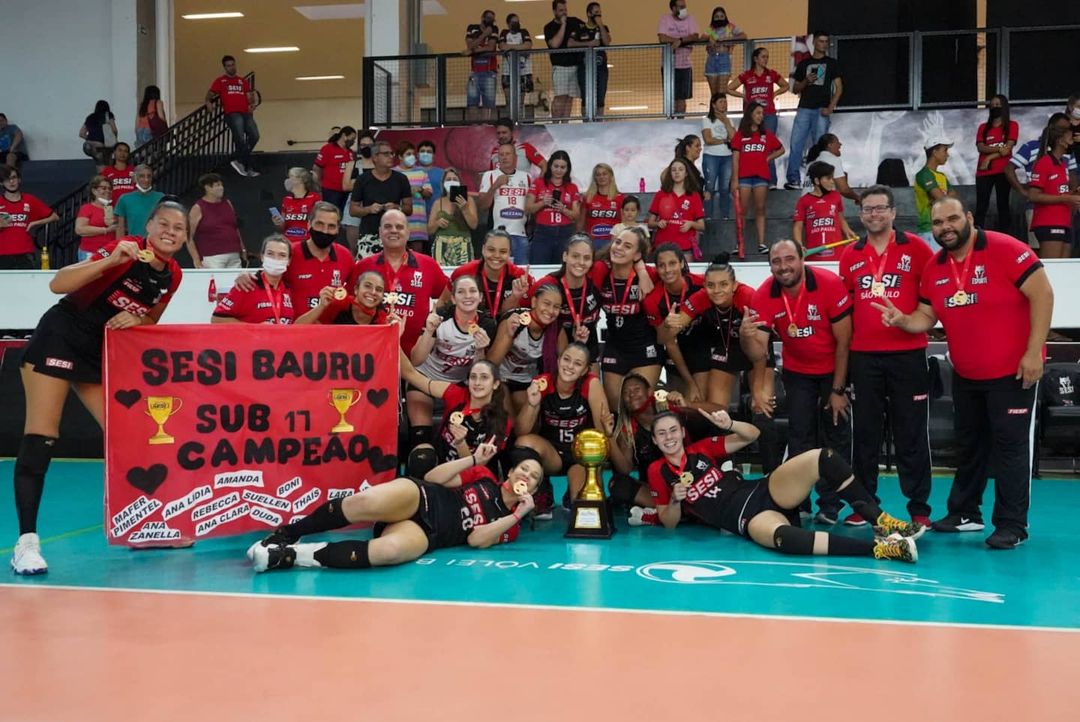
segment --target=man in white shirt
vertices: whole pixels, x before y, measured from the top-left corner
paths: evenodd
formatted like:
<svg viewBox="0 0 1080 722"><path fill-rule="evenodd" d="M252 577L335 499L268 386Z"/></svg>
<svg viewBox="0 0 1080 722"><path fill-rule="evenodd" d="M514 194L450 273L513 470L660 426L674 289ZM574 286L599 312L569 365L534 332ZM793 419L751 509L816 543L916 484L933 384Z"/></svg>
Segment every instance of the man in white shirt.
<svg viewBox="0 0 1080 722"><path fill-rule="evenodd" d="M499 145L498 156L498 169L485 172L482 177L478 198L478 205L483 209L492 208L492 227L505 230L511 236L511 251L512 261L518 265L526 265L529 261L529 245L525 227L526 218L525 203L529 188L529 174L517 169L517 148L512 142Z"/></svg>

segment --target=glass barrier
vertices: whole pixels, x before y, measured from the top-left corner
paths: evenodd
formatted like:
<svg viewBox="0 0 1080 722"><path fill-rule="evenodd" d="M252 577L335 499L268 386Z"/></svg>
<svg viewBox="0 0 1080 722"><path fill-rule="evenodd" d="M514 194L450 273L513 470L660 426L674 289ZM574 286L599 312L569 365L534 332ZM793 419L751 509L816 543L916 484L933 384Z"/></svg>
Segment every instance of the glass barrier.
<svg viewBox="0 0 1080 722"><path fill-rule="evenodd" d="M916 58L920 87L918 107L927 108L977 104L986 100L998 91L998 48L999 34L997 30L981 31L940 31L919 33L916 38L919 48Z"/></svg>

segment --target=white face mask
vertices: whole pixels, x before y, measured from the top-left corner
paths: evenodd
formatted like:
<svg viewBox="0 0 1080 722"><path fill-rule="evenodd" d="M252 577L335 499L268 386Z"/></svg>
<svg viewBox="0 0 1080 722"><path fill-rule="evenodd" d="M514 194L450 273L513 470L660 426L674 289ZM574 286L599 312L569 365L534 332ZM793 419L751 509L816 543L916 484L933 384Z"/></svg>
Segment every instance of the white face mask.
<svg viewBox="0 0 1080 722"><path fill-rule="evenodd" d="M682 8L678 10L678 15L679 19L685 19L688 15L688 9L686 8Z"/></svg>
<svg viewBox="0 0 1080 722"><path fill-rule="evenodd" d="M284 188L286 192L291 193L293 188L294 182L293 178L290 177L285 179L284 184Z"/></svg>
<svg viewBox="0 0 1080 722"><path fill-rule="evenodd" d="M262 259L262 270L267 275L275 277L281 277L285 272L288 265L288 261L264 256Z"/></svg>
<svg viewBox="0 0 1080 722"><path fill-rule="evenodd" d="M136 186L137 190L143 193L146 193L152 190L152 186L147 186L145 187L136 183Z"/></svg>
<svg viewBox="0 0 1080 722"><path fill-rule="evenodd" d="M1080 119L1080 106L1076 107L1074 107L1071 111L1071 116L1075 119Z"/></svg>
<svg viewBox="0 0 1080 722"><path fill-rule="evenodd" d="M443 187L446 194L449 195L451 189L460 186L460 184L458 181L450 180L444 182Z"/></svg>

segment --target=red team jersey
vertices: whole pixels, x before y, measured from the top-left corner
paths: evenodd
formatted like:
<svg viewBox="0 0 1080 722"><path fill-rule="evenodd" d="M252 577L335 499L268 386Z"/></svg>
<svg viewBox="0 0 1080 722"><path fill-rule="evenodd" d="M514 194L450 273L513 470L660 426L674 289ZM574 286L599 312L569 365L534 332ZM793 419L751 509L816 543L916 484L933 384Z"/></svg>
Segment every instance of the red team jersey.
<svg viewBox="0 0 1080 722"><path fill-rule="evenodd" d="M610 241L612 228L620 221L621 207L624 196L620 193L613 199L598 193L590 200L582 199L586 230L589 236L596 242L606 243Z"/></svg>
<svg viewBox="0 0 1080 722"><path fill-rule="evenodd" d="M889 243L883 256L879 256L865 238L845 249L839 261L839 274L853 301L853 333L851 350L862 352L887 352L926 349L928 342L926 334L911 334L901 329L882 325L880 311L872 307L871 303L881 303L880 298L872 293L875 279L882 284L884 297L904 313L911 313L918 305L919 289L924 269L934 253L920 237L897 231L894 242Z"/></svg>
<svg viewBox="0 0 1080 722"><path fill-rule="evenodd" d="M349 287L355 287L355 283L361 273L372 270L380 273L385 280L385 304L395 309L404 322L404 328L401 338L401 346L408 354L422 332L431 306L430 301L439 298L448 285L448 280L437 262L429 256L409 251L405 260L396 272L385 259L385 252L363 258L355 264L349 283Z"/></svg>
<svg viewBox="0 0 1080 722"><path fill-rule="evenodd" d="M968 380L988 380L1015 376L1020 361L1026 350L1030 327L1030 303L1019 289L1031 274L1042 267L1040 260L1027 245L1005 234L979 229L969 259L954 263L946 251L937 252L924 268L920 288L920 301L929 304L945 326L950 359L957 373ZM955 295L959 289L966 293L963 305L957 302ZM962 289L957 286L954 274L960 277Z"/></svg>
<svg viewBox="0 0 1080 722"><path fill-rule="evenodd" d="M1009 121L1007 136L1005 126L991 127L984 141L983 136L985 122L979 125L976 135L977 141L996 148L1004 147L1008 140L1017 142L1019 133L1019 127L1017 121ZM995 158L986 170L977 170L976 176L996 175L1003 173L1011 158L1011 152L1001 157ZM982 157L980 154L980 162Z"/></svg>
<svg viewBox="0 0 1080 722"><path fill-rule="evenodd" d="M19 201L10 201L0 192L0 213L8 214L10 225L5 228L0 229L0 255L10 255L27 254L35 252L35 245L30 234L26 229L29 223L49 217L52 213L52 209L39 199L27 193L22 193Z"/></svg>
<svg viewBox="0 0 1080 722"><path fill-rule="evenodd" d="M483 259L477 259L458 266L452 272L450 278L451 282L462 276L470 276L477 279L482 299L481 307L487 310L491 316L496 317L502 312L511 309L503 307L505 301L513 293L512 284L513 280L526 274L526 269L509 262L502 269L498 280L492 281L482 270ZM528 294L522 298L521 306L525 304ZM531 288L533 282L531 276L529 280ZM495 308L490 307L494 304Z"/></svg>
<svg viewBox="0 0 1080 722"><path fill-rule="evenodd" d="M321 186L328 190L344 192L343 184L345 171L348 164L355 160L355 154L349 149L340 147L337 143L326 143L319 151L314 162L314 166L321 168Z"/></svg>
<svg viewBox="0 0 1080 722"><path fill-rule="evenodd" d="M102 276L64 297L61 301L80 313L90 326L101 326L122 310L141 318L159 303L166 305L170 302L182 278L182 269L173 258L166 261L164 271L156 271L152 266L133 259L115 267L107 269ZM91 260L99 260L109 257L121 240L128 240L136 243L140 249L147 248L147 243L143 238L130 236L109 243L96 251Z"/></svg>
<svg viewBox="0 0 1080 722"><path fill-rule="evenodd" d="M780 79L779 73L772 69L768 69L761 75L755 74L749 69L737 77L743 85L746 104L756 102L764 106L765 114L770 115L776 115L776 110L774 101L775 85Z"/></svg>
<svg viewBox="0 0 1080 722"><path fill-rule="evenodd" d="M797 202L792 220L804 222L804 232L805 246L808 250L842 240L843 236L840 220L843 214L843 198L836 190L824 194L820 197L810 193L803 195ZM834 259L840 255L838 249L829 249L816 254L814 261Z"/></svg>
<svg viewBox="0 0 1080 722"><path fill-rule="evenodd" d="M285 196L282 201L280 210L284 220L283 234L291 241L303 241L309 237L309 225L308 220L310 212L315 203L321 201L321 194L314 192L309 192L302 198L297 198L291 193Z"/></svg>
<svg viewBox="0 0 1080 722"><path fill-rule="evenodd" d="M769 180L768 155L783 147L777 136L768 131L762 130L746 137L737 131L731 142L732 152L739 152L739 167L738 178L749 178L754 177Z"/></svg>
<svg viewBox="0 0 1080 722"><path fill-rule="evenodd" d="M476 527L493 522L512 513L513 509L507 509L502 502L499 483L494 473L486 467L475 466L466 469L460 473L461 487L450 489L461 499L461 514L463 531L470 531ZM520 523L514 525L500 537L500 544L514 541L519 535Z"/></svg>
<svg viewBox="0 0 1080 722"><path fill-rule="evenodd" d="M289 289L293 308L301 315L318 305L319 293L325 286L344 287L350 291L356 286L350 282L350 275L353 270L353 261L347 248L335 243L330 246L329 255L324 261L320 261L311 254L306 241L294 241L292 245L291 259L284 278L286 284Z"/></svg>
<svg viewBox="0 0 1080 722"><path fill-rule="evenodd" d="M435 442L440 460L445 461L459 458L453 435L449 428L449 418L453 412L464 412L470 401L470 393L464 386L453 384L447 387L442 398L444 410L441 423L436 436ZM483 414L477 419L470 413L464 415L462 425L466 430L465 442L470 450L474 451L480 443L495 436L494 444L500 451L505 448L512 430L512 422L508 417L505 428L493 430L484 425ZM494 459L489 464L498 465L498 460Z"/></svg>
<svg viewBox="0 0 1080 722"><path fill-rule="evenodd" d="M654 239L655 245L670 242L677 244L682 251L691 251L699 233L694 228L684 233L679 229L685 221L696 221L705 217L701 196L696 193L677 195L672 192L658 191L654 196L648 213L656 215L657 219L667 221L666 227L657 229Z"/></svg>
<svg viewBox="0 0 1080 722"><path fill-rule="evenodd" d="M96 203L87 203L80 207L76 218L86 218L91 226L99 228L106 228L104 207ZM91 253L115 239L115 233L110 233L103 235L97 235L80 237L79 249Z"/></svg>
<svg viewBox="0 0 1080 722"><path fill-rule="evenodd" d="M129 165L123 170L119 170L112 166L106 167L101 171L101 175L108 179L112 185L112 202L114 206L120 197L125 194L135 190L135 171L134 167Z"/></svg>
<svg viewBox="0 0 1080 722"><path fill-rule="evenodd" d="M759 322L776 331L782 341L784 369L807 375L824 375L834 372L836 341L832 329L832 323L839 321L852 312L851 297L840 278L830 271L819 267L804 266L804 281L800 292L794 296L785 295L778 281L773 278L766 280L755 292L751 306L759 315ZM788 317L788 305L793 317Z"/></svg>
<svg viewBox="0 0 1080 722"><path fill-rule="evenodd" d="M246 94L251 93L251 88L247 80L239 75L229 76L224 74L213 80L209 90L220 98L223 113L247 113L251 112Z"/></svg>
<svg viewBox="0 0 1080 722"><path fill-rule="evenodd" d="M531 144L526 142L520 142L515 144L517 149L518 160L517 169L529 173L531 165L540 168L545 160L544 156ZM499 170L498 157L499 146L495 145L490 152L490 157L489 170Z"/></svg>
<svg viewBox="0 0 1080 722"><path fill-rule="evenodd" d="M539 201L546 192L560 193L561 202L568 208L581 200L577 186L571 182L565 182L560 186L549 185L541 178L537 178L529 192ZM551 207L545 207L533 216L536 224L546 226L566 226L575 223L570 216Z"/></svg>
<svg viewBox="0 0 1080 722"><path fill-rule="evenodd" d="M1060 196L1068 195L1070 191L1068 170L1065 160L1057 161L1051 154L1046 154L1036 162L1030 173L1029 187L1036 188L1046 195ZM1030 228L1046 227L1071 227L1073 206L1067 203L1034 203Z"/></svg>
<svg viewBox="0 0 1080 722"><path fill-rule="evenodd" d="M658 506L671 503L671 487L676 483L680 483L681 474L688 472L693 476L684 504L691 507L702 499L717 499L717 494L710 495L710 490L722 481L722 473L715 464L727 457L725 436L712 436L693 443L686 447L684 453L685 464L681 471L668 462L666 458L661 458L653 462L648 469L647 481L652 496Z"/></svg>
<svg viewBox="0 0 1080 722"><path fill-rule="evenodd" d="M256 287L250 291L243 291L234 285L227 295L220 299L213 313L215 317L232 318L244 323L257 324L274 324L285 325L292 324L295 319L294 307L287 287L282 280L276 289L270 288L261 272L255 274Z"/></svg>

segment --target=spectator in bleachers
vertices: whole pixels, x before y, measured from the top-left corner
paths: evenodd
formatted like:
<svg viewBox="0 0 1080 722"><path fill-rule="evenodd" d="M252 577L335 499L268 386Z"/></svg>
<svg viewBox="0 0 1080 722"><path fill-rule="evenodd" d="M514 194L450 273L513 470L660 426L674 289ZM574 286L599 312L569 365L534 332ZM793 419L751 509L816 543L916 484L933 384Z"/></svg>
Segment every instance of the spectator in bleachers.
<svg viewBox="0 0 1080 722"><path fill-rule="evenodd" d="M624 195L619 192L612 167L605 163L598 163L593 170L590 184L583 198L583 211L579 218L578 229L587 233L592 240L594 248L600 248L610 243L612 236L612 229L619 217Z"/></svg>
<svg viewBox="0 0 1080 722"><path fill-rule="evenodd" d="M395 169L407 178L410 184L412 196L412 211L408 214L409 230L409 248L417 252L426 252L425 247L428 241L428 226L427 201L434 193L426 171L418 165L417 155L415 147L411 142L404 140L398 143L396 150L400 163Z"/></svg>
<svg viewBox="0 0 1080 722"><path fill-rule="evenodd" d="M1050 126L1045 133L1038 157L1030 173L1028 197L1033 205L1031 228L1039 242L1041 258L1068 258L1071 253L1073 228L1072 215L1080 206L1080 196L1071 184L1067 164L1064 158L1068 154L1072 140L1072 131Z"/></svg>
<svg viewBox="0 0 1080 722"><path fill-rule="evenodd" d="M500 166L499 154L500 148L503 144L509 144L515 146L517 157L516 168L528 174L530 178L540 176L547 171L547 162L544 156L529 142L515 142L515 122L507 117L497 121L495 125L496 143L490 153L490 170L497 170Z"/></svg>
<svg viewBox="0 0 1080 722"><path fill-rule="evenodd" d="M793 78L795 82L792 89L800 98L791 134L789 161L787 167L785 188L791 190L801 190L801 164L806 146L817 142L819 138L829 130L831 119L843 92L842 72L838 60L827 55L829 44L829 33L817 30L814 34L814 47L812 55L798 63Z"/></svg>
<svg viewBox="0 0 1080 722"><path fill-rule="evenodd" d="M355 164L356 157L352 149L357 139L358 132L350 126L343 126L332 134L320 149L313 163L312 172L315 180L321 186L323 199L337 206L340 210L344 209L349 193L353 188L352 169Z"/></svg>
<svg viewBox="0 0 1080 722"><path fill-rule="evenodd" d="M617 238L623 231L633 228L637 228L643 233L646 240L649 240L651 232L647 223L639 220L641 209L640 202L637 196L633 195L626 195L623 199L620 210L620 222L615 225L612 229L611 234L612 239Z"/></svg>
<svg viewBox="0 0 1080 722"><path fill-rule="evenodd" d="M367 172L371 171L374 167L374 162L372 158L375 139L375 135L372 131L362 130L358 132L356 157L356 161L351 173L351 186L355 187L356 182ZM353 255L356 255L359 242L361 219L350 212L350 201L347 197L342 212L339 231L343 230L345 236L344 243ZM351 190L348 197L351 198Z"/></svg>
<svg viewBox="0 0 1080 722"><path fill-rule="evenodd" d="M309 216L315 204L323 200L319 187L311 171L301 167L294 167L289 169L284 185L287 194L283 197L279 213L272 216L272 221L278 232L283 234L289 241L305 241L309 236Z"/></svg>
<svg viewBox="0 0 1080 722"><path fill-rule="evenodd" d="M924 144L927 162L915 175L914 192L915 203L918 217L917 224L917 232L932 248L938 249L932 233L930 209L934 202L947 195L955 195L946 176L939 169L948 161L949 150L953 145L952 141L940 135L931 135Z"/></svg>
<svg viewBox="0 0 1080 722"><path fill-rule="evenodd" d="M163 193L153 189L153 170L149 165L141 164L135 168L135 190L131 193L124 194L116 204L114 212L117 222L116 237L121 238L129 235L136 236L146 236L146 225L154 208L164 197Z"/></svg>
<svg viewBox="0 0 1080 722"><path fill-rule="evenodd" d="M529 263L529 242L526 233L526 205L530 184L529 175L517 167L519 149L511 142L500 144L498 156L498 168L484 173L482 177L477 201L480 208L484 210L491 209L493 228L505 230L511 239L511 260L523 266Z"/></svg>
<svg viewBox="0 0 1080 722"><path fill-rule="evenodd" d="M702 255L698 241L698 234L705 229L705 215L697 178L691 171L692 164L684 158L674 158L661 176L661 190L655 194L649 209L648 226L655 230L655 244L672 243L678 246L688 261L699 261Z"/></svg>
<svg viewBox="0 0 1080 722"><path fill-rule="evenodd" d="M711 93L723 92L727 90L731 74L731 50L734 42L747 39L746 33L729 20L724 7L718 6L713 9L710 25L705 29L703 36L707 41L707 58L705 68L705 74Z"/></svg>
<svg viewBox="0 0 1080 722"><path fill-rule="evenodd" d="M558 150L551 155L547 170L542 177L536 180L529 191L526 206L527 213L533 217L535 224L529 252L529 263L557 265L561 263L563 251L577 224L581 199L579 190L572 180L572 163L566 151Z"/></svg>
<svg viewBox="0 0 1080 722"><path fill-rule="evenodd" d="M433 202L432 209L428 220L427 229L432 241L432 256L442 267L456 267L473 260L472 231L477 228L479 221L476 203L468 194L467 189L455 168L447 168L443 175L443 194Z"/></svg>
<svg viewBox="0 0 1080 722"><path fill-rule="evenodd" d="M225 189L222 177L214 172L202 176L198 182L203 195L192 205L189 216L190 233L186 244L195 268L226 269L243 267L247 254L239 231L235 209L229 200L225 198Z"/></svg>
<svg viewBox="0 0 1080 722"><path fill-rule="evenodd" d="M709 202L710 196L704 191L704 181L701 171L697 168L697 163L702 154L702 145L701 138L694 134L689 134L679 139L674 150L674 158L686 160L688 172L693 176L699 190L697 191L702 198L703 202Z"/></svg>
<svg viewBox="0 0 1080 722"><path fill-rule="evenodd" d="M0 112L0 159L8 166L15 167L21 162L27 160L27 156L23 134L19 126L9 123L6 115Z"/></svg>
<svg viewBox="0 0 1080 722"><path fill-rule="evenodd" d="M95 105L94 112L87 116L79 132L79 137L83 139L83 153L94 159L100 169L107 165L112 149L117 144L118 134L114 116L111 112L109 104L106 100L98 100Z"/></svg>
<svg viewBox="0 0 1080 722"><path fill-rule="evenodd" d="M164 103L161 99L161 92L159 87L155 85L147 85L138 109L135 125L135 132L136 148L150 141L154 138L164 135L168 130L168 123Z"/></svg>
<svg viewBox="0 0 1080 722"><path fill-rule="evenodd" d="M744 98L744 106L751 102L757 102L765 108L764 127L775 135L778 128L778 117L775 102L775 97L788 91L789 85L787 79L775 70L768 67L769 52L767 47L757 47L752 54L752 64L750 69L731 80L727 88L728 95ZM770 187L776 185L777 179L775 161L770 161L769 166ZM742 87L742 92L738 91Z"/></svg>
<svg viewBox="0 0 1080 722"><path fill-rule="evenodd" d="M247 78L238 75L235 58L230 55L224 55L221 62L225 72L213 81L206 95L205 104L208 109L212 109L215 99L220 99L222 113L232 135L234 146L234 152L230 164L240 176L256 177L260 174L252 167L251 154L259 140L259 131L253 116L253 111L257 103L256 96Z"/></svg>
<svg viewBox="0 0 1080 722"><path fill-rule="evenodd" d="M112 187L108 179L101 175L94 175L88 184L91 200L79 208L75 222L75 234L80 238L78 256L78 261L87 260L103 246L116 238L117 225L111 199Z"/></svg>
<svg viewBox="0 0 1080 722"><path fill-rule="evenodd" d="M114 205L124 195L133 191L135 187L135 168L128 163L130 156L130 148L126 142L118 142L113 149L113 163L102 170L101 174L110 181L112 188L112 201Z"/></svg>
<svg viewBox="0 0 1080 722"><path fill-rule="evenodd" d="M793 219L792 238L803 245L808 250L831 244L856 235L845 220L843 200L837 190L833 174L835 169L828 162L816 161L807 168L807 175L812 184L811 190L800 198L796 205ZM830 261L838 259L842 249L833 248L817 253L814 261Z"/></svg>
<svg viewBox="0 0 1080 722"><path fill-rule="evenodd" d="M58 220L57 214L41 200L27 193L21 192L21 174L17 168L3 165L0 169L0 184L3 188L3 193L0 197L0 270L30 270L34 268L34 255L36 248L31 232L38 227Z"/></svg>
<svg viewBox="0 0 1080 722"><path fill-rule="evenodd" d="M1012 188L1023 198L1028 198L1028 189L1025 183L1030 178L1031 172L1043 146L1048 128L1058 128L1072 133L1072 127L1067 114L1059 112L1051 115L1040 136L1027 142L1015 149L1004 171ZM1028 229L1028 244L1037 251L1040 247L1039 241L1031 230L1033 207L1029 200L1025 208L1025 216ZM1070 186L1075 188L1078 182L1076 158L1068 152L1064 158L1070 178ZM1024 183L1016 174L1017 170L1024 172Z"/></svg>
<svg viewBox="0 0 1080 722"><path fill-rule="evenodd" d="M375 141L372 147L372 169L362 173L355 183L350 198L349 214L359 218L359 236L355 253L360 259L382 251L382 243L379 238L381 217L388 210L400 210L407 218L413 213L413 193L409 178L393 169L395 153L388 141Z"/></svg>
<svg viewBox="0 0 1080 722"><path fill-rule="evenodd" d="M709 111L702 121L703 164L703 190L706 198L705 209L707 218L727 219L731 217L731 200L732 152L730 143L736 132L727 115L727 96L722 92L714 91L710 99Z"/></svg>
<svg viewBox="0 0 1080 722"><path fill-rule="evenodd" d="M577 34L571 41L571 47L581 47L600 48L611 45L611 37L609 27L602 22L602 11L599 2L590 2L586 9L587 21L581 25ZM605 50L598 50L595 54L595 114L597 118L603 117L609 73L607 55ZM584 105L586 83L585 78L585 60L578 67L578 80L582 101Z"/></svg>
<svg viewBox="0 0 1080 722"><path fill-rule="evenodd" d="M429 139L423 139L417 145L417 157L419 167L427 173L429 183L432 189L432 195L426 199L426 211L429 215L435 203L442 195L444 175L444 169L435 165L436 146L434 142Z"/></svg>
<svg viewBox="0 0 1080 722"><path fill-rule="evenodd" d="M847 173L841 157L841 149L843 144L835 134L825 132L807 153L806 160L807 166L815 162L820 161L833 166L836 190L840 195L853 201L857 204L860 202L860 196L850 186L847 179Z"/></svg>
<svg viewBox="0 0 1080 722"><path fill-rule="evenodd" d="M581 89L579 88L577 67L584 61L581 53L553 53L549 55L552 68L552 87L553 97L550 114L553 120L567 119L572 111L573 99L581 97ZM566 0L552 0L552 8L554 19L544 26L545 42L550 49L560 49L572 47L570 41L581 33L583 23L578 17L568 16Z"/></svg>
<svg viewBox="0 0 1080 722"><path fill-rule="evenodd" d="M700 39L698 24L689 14L686 0L669 0L669 12L660 18L657 31L659 42L671 45L674 50L674 99L675 113L681 115L686 113L686 101L693 97L693 76L690 44Z"/></svg>
<svg viewBox="0 0 1080 722"><path fill-rule="evenodd" d="M753 199L759 254L768 251L765 240L766 224L766 201L769 187L768 174L768 162L784 155L784 147L776 136L764 128L764 107L757 103L750 103L745 110L738 129L730 144L733 151L731 192L740 194L739 206L744 217L749 204Z"/></svg>
<svg viewBox="0 0 1080 722"><path fill-rule="evenodd" d="M521 96L521 106L530 105L527 101L526 96L534 92L534 85L532 63L528 53L524 52L532 49L532 38L528 30L521 25L519 16L515 13L510 13L506 19L507 27L503 29L499 36L498 49L503 52L518 51L517 57L519 80L519 89ZM508 106L510 101L509 89L511 68L511 57L508 53L504 58L501 67L501 83Z"/></svg>
<svg viewBox="0 0 1080 722"><path fill-rule="evenodd" d="M480 24L471 24L467 26L465 37L467 48L467 54L471 56L470 62L471 70L467 85L467 104L466 119L472 121L493 117L497 105L496 90L496 69L498 65L498 46L499 30L495 23L495 15L493 10L483 10Z"/></svg>
<svg viewBox="0 0 1080 722"><path fill-rule="evenodd" d="M1010 119L1009 100L1003 95L994 95L988 103L989 116L987 121L979 125L976 135L976 145L979 155L976 177L976 207L974 216L977 227L984 228L991 192L995 192L998 214L996 231L1008 232L1010 225L1009 194L1010 189L1005 169L1009 164L1012 151L1019 138L1019 127L1017 122Z"/></svg>

